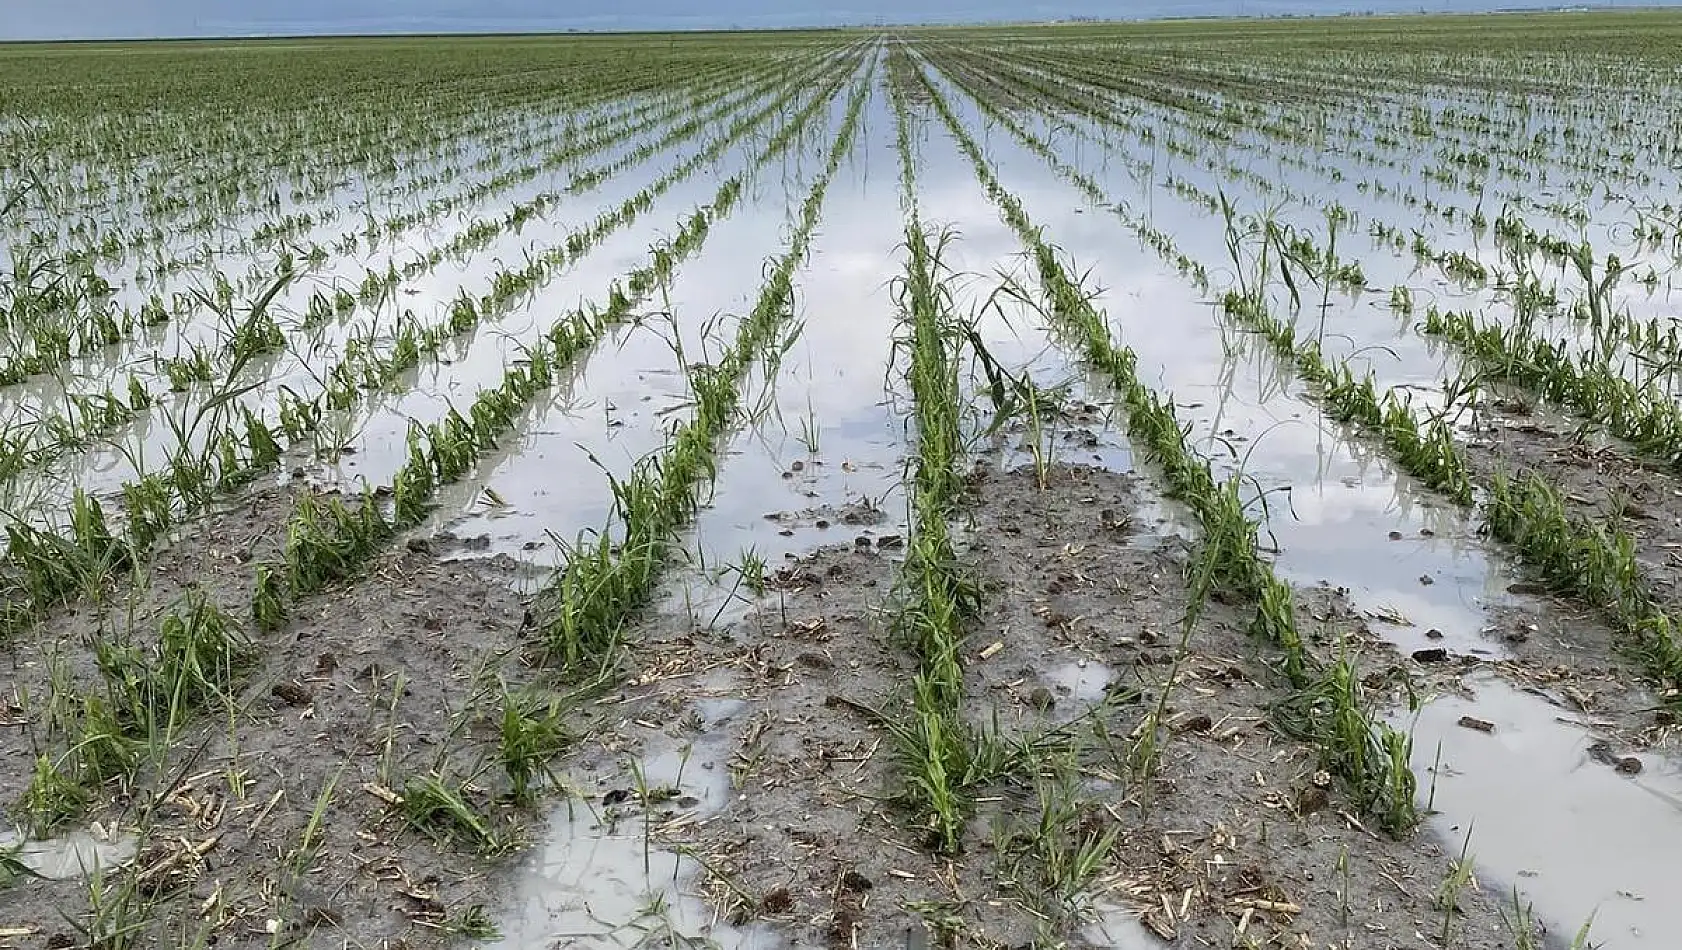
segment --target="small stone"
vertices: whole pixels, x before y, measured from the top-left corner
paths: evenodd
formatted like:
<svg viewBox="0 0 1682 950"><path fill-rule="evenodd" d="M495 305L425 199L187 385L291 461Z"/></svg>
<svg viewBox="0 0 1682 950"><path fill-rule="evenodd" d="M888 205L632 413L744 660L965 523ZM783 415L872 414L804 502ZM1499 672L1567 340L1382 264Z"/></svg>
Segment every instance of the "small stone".
<svg viewBox="0 0 1682 950"><path fill-rule="evenodd" d="M786 913L794 907L795 901L788 887L780 887L766 894L761 901L761 910L766 913L773 914Z"/></svg>
<svg viewBox="0 0 1682 950"><path fill-rule="evenodd" d="M1442 640L1446 635L1440 630L1435 628L1430 628L1425 635L1429 640Z"/></svg>
<svg viewBox="0 0 1682 950"><path fill-rule="evenodd" d="M295 707L301 707L309 705L313 698L311 691L294 681L282 681L275 684L270 691L272 695L288 705Z"/></svg>
<svg viewBox="0 0 1682 950"><path fill-rule="evenodd" d="M1419 581L1422 585L1427 586L1434 584L1434 580L1430 575L1421 575Z"/></svg>
<svg viewBox="0 0 1682 950"><path fill-rule="evenodd" d="M1297 796L1296 807L1299 814L1304 816L1313 814L1326 808L1329 804L1329 795L1325 789L1317 786L1311 786L1300 791Z"/></svg>
<svg viewBox="0 0 1682 950"><path fill-rule="evenodd" d="M1449 657L1446 648L1429 648L1414 651L1412 656L1415 661L1422 663L1438 663L1447 661Z"/></svg>
<svg viewBox="0 0 1682 950"><path fill-rule="evenodd" d="M1207 734L1213 727L1213 720L1207 714L1195 714L1173 724L1173 731L1180 733L1186 733Z"/></svg>
<svg viewBox="0 0 1682 950"><path fill-rule="evenodd" d="M1399 541L1403 539L1404 535L1399 531L1391 531L1388 535L1389 540L1394 541Z"/></svg>
<svg viewBox="0 0 1682 950"><path fill-rule="evenodd" d="M1495 728L1494 723L1469 716L1462 716L1458 721L1458 725L1462 727L1486 733L1492 733Z"/></svg>

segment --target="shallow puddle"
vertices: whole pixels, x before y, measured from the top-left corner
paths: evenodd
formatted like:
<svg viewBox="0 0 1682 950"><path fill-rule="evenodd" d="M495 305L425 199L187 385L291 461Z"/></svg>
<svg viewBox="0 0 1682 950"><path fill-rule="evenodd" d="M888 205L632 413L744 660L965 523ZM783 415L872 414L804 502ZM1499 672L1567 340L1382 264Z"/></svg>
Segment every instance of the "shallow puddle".
<svg viewBox="0 0 1682 950"><path fill-rule="evenodd" d="M728 950L765 950L781 945L774 935L760 928L739 929L719 921L705 900L692 893L701 868L694 860L657 848L647 849L641 836L628 827L623 834L611 835L579 827L592 821L586 815L573 822L562 816L552 825L550 839L519 884L513 918L501 922L502 938L483 946L511 948L719 947Z"/></svg>
<svg viewBox="0 0 1682 950"><path fill-rule="evenodd" d="M1104 664L1083 659L1075 662L1054 667L1045 674L1047 680L1052 683L1054 689L1082 703L1095 703L1104 699L1113 674L1111 668Z"/></svg>
<svg viewBox="0 0 1682 950"><path fill-rule="evenodd" d="M588 800L567 802L552 815L542 843L516 874L512 897L501 913L501 938L484 946L508 948L646 948L707 947L722 950L768 950L782 945L776 934L760 924L738 928L722 920L699 888L704 868L693 856L663 847L654 839L661 829L706 819L723 808L731 792L729 763L731 730L722 727L747 707L740 699L700 699L694 704L698 736L683 742L655 732L638 764L601 776L583 791ZM647 813L635 803L644 797L644 788L654 811Z"/></svg>
<svg viewBox="0 0 1682 950"><path fill-rule="evenodd" d="M1139 920L1136 914L1121 907L1101 907L1097 911L1096 920L1085 928L1082 935L1095 945L1111 947L1117 950L1158 950L1166 945L1149 932Z"/></svg>
<svg viewBox="0 0 1682 950"><path fill-rule="evenodd" d="M88 830L78 830L58 838L42 840L29 839L16 832L0 832L0 853L15 859L31 872L51 880L73 880L89 877L97 870L107 870L125 865L134 858L137 848L137 840L133 834L109 832L96 824Z"/></svg>
<svg viewBox="0 0 1682 950"><path fill-rule="evenodd" d="M1682 839L1682 773L1674 762L1613 745L1607 748L1569 713L1488 675L1472 680L1477 698L1443 697L1423 707L1415 730L1414 767L1438 814L1428 822L1456 855L1469 835L1469 852L1481 868L1516 874L1517 880L1481 880L1483 889L1510 892L1514 886L1565 945L1592 917L1592 944L1623 950L1682 947L1682 920L1672 900L1678 878L1676 846Z"/></svg>

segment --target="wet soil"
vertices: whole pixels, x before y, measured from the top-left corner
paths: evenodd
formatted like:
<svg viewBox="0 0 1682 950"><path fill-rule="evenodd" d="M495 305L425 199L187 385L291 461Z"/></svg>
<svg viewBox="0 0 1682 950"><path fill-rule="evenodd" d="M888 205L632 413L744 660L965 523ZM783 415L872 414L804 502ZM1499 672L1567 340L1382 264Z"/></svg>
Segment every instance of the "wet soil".
<svg viewBox="0 0 1682 950"><path fill-rule="evenodd" d="M1634 453L1631 449L1573 420L1513 409L1511 402L1491 401L1473 425L1463 444L1475 474L1486 479L1498 472L1534 472L1557 489L1568 517L1628 535L1632 539L1641 577L1657 603L1673 615L1682 611L1682 483L1674 469ZM1519 657L1575 669L1606 684L1601 711L1628 715L1627 728L1673 726L1675 717L1660 706L1675 705L1676 699L1629 688L1640 681L1638 664L1621 653L1622 639L1581 602L1559 600L1553 613L1565 622L1543 623L1533 632L1522 620L1507 631L1509 643L1520 644ZM1526 592L1546 593L1545 578L1535 578ZM1657 739L1682 740L1682 735L1671 729Z"/></svg>
<svg viewBox="0 0 1682 950"><path fill-rule="evenodd" d="M1423 832L1397 840L1368 828L1310 749L1276 729L1270 711L1286 690L1268 651L1246 633L1250 612L1216 602L1200 616L1180 656L1187 552L1133 519L1140 507L1133 476L1058 466L1042 482L1031 472L977 472L969 491L964 556L986 593L965 645L966 717L976 732L1022 749L1020 764L981 786L958 854L939 855L906 802L910 770L896 752L895 729L907 724L914 660L894 629L896 552L861 545L825 549L782 566L764 607L724 631L705 630L685 615L653 618L640 628L635 655L649 663L618 714L620 726L570 770L571 782L600 805L584 826L603 828L600 809L625 809L656 849L679 850L700 865L687 896L710 898L719 918L691 937L765 921L791 945L846 947L1175 945L1419 947L1435 944L1447 927L1457 947L1511 947L1499 890L1467 886L1446 911L1440 893L1457 850ZM1338 590L1303 591L1297 613L1322 649L1366 642L1360 621ZM690 757L671 792L641 809L633 763L677 750ZM1171 676L1159 759L1148 776L1136 768L1137 731ZM724 697L744 704L726 717L708 714ZM726 794L695 792L727 774Z"/></svg>
<svg viewBox="0 0 1682 950"><path fill-rule="evenodd" d="M1179 650L1189 552L1134 476L1060 465L1046 474L976 469L960 526L962 556L984 593L965 645L967 722L1015 754L1015 765L979 786L960 852L937 854L905 795L910 771L896 751L916 661L893 625L901 549L883 511L800 512L881 536L788 559L770 577L758 610L717 629L709 613L657 612L630 629L624 667L611 687L559 680L534 655L516 567L505 558L446 563L453 540L394 545L356 581L304 599L281 631L257 634L235 698L184 727L164 761L103 789L61 855L110 855L104 919L93 914L87 880L16 877L0 886L0 947L87 947L91 929L135 926L135 946L459 946L502 929L510 947L668 945L703 936L723 946L1261 946L1417 947L1437 944L1446 926L1456 947L1510 947L1506 882L1470 883L1445 911L1441 889L1459 849L1451 829L1394 839L1368 828L1309 748L1278 731L1270 713L1287 689L1270 650L1247 635L1250 609L1216 598ZM161 552L142 593L72 606L9 645L0 733L0 780L10 818L39 752L60 753L67 739L49 730L55 679L65 705L102 688L91 644L117 629L155 631L164 609L197 590L240 618L250 603L253 564L278 552L296 488L257 491L192 528ZM1375 708L1406 690L1465 691L1464 674L1487 668L1593 723L1606 740L1590 762L1620 777L1663 739L1592 616L1559 605L1498 615L1489 634L1513 646L1506 661L1400 656L1377 644L1340 590L1301 590L1297 617L1323 654L1347 644L1361 651ZM501 681L564 698L573 747L554 764L560 786L535 805L514 806L496 755ZM406 823L396 806L408 780L439 775L459 789L495 840L436 837ZM1172 676L1154 772L1138 770L1138 730ZM533 872L533 864L565 868L567 886ZM599 889L609 879L636 899L616 903Z"/></svg>
<svg viewBox="0 0 1682 950"><path fill-rule="evenodd" d="M17 876L0 889L0 946L39 947L105 946L441 946L458 944L476 906L492 901L486 871L508 862L483 848L432 840L398 818L393 804L407 779L437 773L468 783L466 794L495 833L516 844L523 816L497 799L506 790L484 765L495 734L488 720L500 711L495 675L520 683L537 679L519 662L524 608L496 563L442 564L423 545L397 546L376 558L354 583L301 599L283 630L261 634L248 628L254 563L277 553L296 489L259 490L190 528L159 554L144 588L131 594L118 578L106 603L78 602L5 647L9 714L0 733L0 784L6 817L23 824L17 805L39 752L60 756L69 740L49 727L54 703L67 709L105 690L94 658L94 642L128 635L144 651L155 641L161 616L189 593L201 593L245 626L252 643L232 702L212 703L168 740L164 761L143 764L132 779L102 785L79 828L138 852L121 867L105 867L104 915L95 914L83 874L56 881ZM100 933L127 935L118 942L98 943Z"/></svg>

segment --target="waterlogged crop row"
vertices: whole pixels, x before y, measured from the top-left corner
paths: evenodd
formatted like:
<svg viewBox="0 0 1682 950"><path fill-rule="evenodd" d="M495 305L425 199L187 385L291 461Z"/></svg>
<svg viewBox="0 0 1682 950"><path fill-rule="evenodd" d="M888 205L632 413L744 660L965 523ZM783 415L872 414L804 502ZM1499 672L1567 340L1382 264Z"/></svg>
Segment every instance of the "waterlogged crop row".
<svg viewBox="0 0 1682 950"><path fill-rule="evenodd" d="M542 598L549 612L545 628L549 658L571 672L592 674L612 668L625 622L650 598L655 580L679 532L700 506L700 494L717 472L717 442L737 420L741 383L752 365L764 361L791 324L793 279L821 213L824 192L854 141L868 86L868 75L855 87L825 168L818 174L803 204L788 251L773 266L753 310L738 324L735 338L716 363L689 368L695 413L670 433L666 447L639 461L623 480L614 480L615 517L623 522L623 539L613 543L605 530L594 543L583 540L566 551L566 560ZM552 733L540 712L505 695L501 759L517 801L528 800L533 782L562 744L541 738ZM433 826L429 803L443 799L455 804L456 819L483 848L497 844L486 830L490 824L474 809L469 779L444 774L411 780L393 805L421 831Z"/></svg>
<svg viewBox="0 0 1682 950"><path fill-rule="evenodd" d="M190 65L216 70L241 62L248 73L217 87L220 99L193 100L204 88L192 84L157 95L158 74L107 57L105 74L94 79L110 84L107 112L90 117L48 95L13 103L32 135L18 136L20 149L6 151L36 159L19 165L49 189L47 204L61 214L70 209L63 198L85 195L104 209L124 202L123 191L138 190L138 214L150 218L213 206L223 215L249 204L268 205L291 182L294 192L288 205L331 197L346 181L383 178L401 169L429 163L423 150L435 146L458 153L476 139L458 134L487 122L516 127L518 117L531 114L565 115L623 97L645 95L671 85L662 76L700 76L728 59L718 55L640 55L634 70L612 62L612 45L555 58L558 51L528 51L517 75L472 75L496 65L500 50L480 48L455 62L433 57L438 79L456 71L457 83L393 84L389 73L377 80L391 91L348 100L342 90L301 99L280 94L252 109L224 113L225 101L275 79L295 83L304 77L283 75L281 57L270 54L247 57L181 56ZM151 112L125 113L118 103L136 91L151 95ZM343 48L320 53L343 70L345 57L369 54ZM366 67L373 73L390 66L374 48ZM698 67L663 73L657 60L668 60ZM72 142L82 135L97 141L90 151L79 153ZM210 154L224 159L201 168L191 158ZM575 108L552 110L570 100Z"/></svg>
<svg viewBox="0 0 1682 950"><path fill-rule="evenodd" d="M649 294L668 281L679 263L700 247L716 217L735 206L745 175L726 180L710 211L699 211L667 246L656 249L652 261L609 289L606 309L578 309L555 324L541 342L526 353L524 364L510 371L500 387L483 391L465 414L452 409L440 423L410 428L409 461L398 471L391 484L392 516L388 519L373 488L366 489L358 505L348 506L336 498L323 503L307 495L289 524L284 566L264 569L254 610L264 624L278 621L282 595L308 593L359 568L370 553L398 530L419 524L437 487L457 480L500 440L535 394L549 385L555 369L566 365L624 319ZM730 350L720 371L733 384L746 365L735 365L757 354L769 315L765 303L750 320L754 335L738 338L752 346ZM756 168L793 145L817 106L828 101L828 92L780 132L755 161ZM818 212L815 206L808 214L812 221L799 234L808 234ZM853 104L846 128L852 128L858 107ZM796 243L803 253L806 238Z"/></svg>
<svg viewBox="0 0 1682 950"><path fill-rule="evenodd" d="M1276 317L1268 306L1269 281L1278 274L1288 281L1291 256L1278 225L1264 217L1242 218L1224 203L1233 287L1221 296L1222 311L1263 336L1338 421L1357 424L1385 446L1401 467L1463 506L1473 505L1475 488L1469 465L1443 412L1420 421L1412 404L1392 391L1380 391L1371 373L1357 378L1344 363L1326 358L1317 339L1299 337L1296 324ZM1645 587L1629 537L1567 516L1557 491L1535 476L1497 475L1485 488L1485 510L1492 533L1511 544L1554 583L1602 607L1627 635L1628 652L1665 695L1674 695L1682 683L1682 646L1676 639L1676 623ZM1431 308L1423 329L1460 341L1484 368L1512 381L1529 384L1606 421L1668 461L1674 458L1662 409L1642 411L1656 404L1650 395L1600 366L1598 372L1581 370L1562 351L1519 328L1477 327L1470 314L1441 313ZM1051 147L976 94L975 101L998 123L1101 206L1110 208L1165 258L1177 262L1182 273L1202 273L1201 267L1189 267L1167 239L1106 194L1094 180L1060 160ZM1523 347L1511 345L1516 338L1530 341Z"/></svg>
<svg viewBox="0 0 1682 950"><path fill-rule="evenodd" d="M954 303L941 257L947 236L930 237L917 210L915 170L903 88L895 77L893 95L902 202L906 208L905 270L897 291L901 320L895 348L906 353L906 385L911 394L916 450L911 462L909 542L899 581L898 632L919 660L912 684L910 715L889 723L903 765L907 794L929 846L942 853L955 854L975 805L976 787L991 778L1004 764L962 714L964 687L961 652L965 622L975 610L979 588L958 557L949 526L963 487L959 466L963 456L962 409L959 363L965 340L954 314Z"/></svg>
<svg viewBox="0 0 1682 950"><path fill-rule="evenodd" d="M283 258L280 277L269 276L269 288L258 292L265 303L251 307L250 318L231 330L226 319L211 321L223 340L213 344L188 344L184 353L167 358L152 357L153 372L126 371L126 384L107 385L102 391L73 393L65 386L55 412L53 396L16 403L0 443L0 479L47 462L92 440L110 436L167 396L220 378L228 364L259 354L279 352L290 344L268 306L275 290L308 274ZM149 330L184 312L230 314L234 307L234 289L220 278L211 293L177 294L177 306L170 310L155 300L136 314L125 311L122 325L113 322L108 308L81 314L82 289L60 271L36 268L27 281L10 285L8 314L14 323L26 326L35 343L0 360L0 386L14 384L30 374L55 370L74 355L83 355L67 336L67 327L79 327L102 347L121 342L143 328ZM515 206L501 220L471 223L454 241L438 244L424 257L403 266L402 277L408 280L426 272L450 255L458 256L485 245L501 231L517 229L555 199L551 196ZM329 319L344 319L359 302L379 308L398 291L398 274L394 266L381 275L370 271L357 296L340 290L333 299L315 293L296 331L309 336ZM632 153L638 160L697 131L709 112L686 121L680 134L667 136ZM580 143L571 155L578 157L609 147L629 133L619 130ZM305 340L295 340L289 345L313 349ZM161 378L165 392L149 383ZM613 162L614 168L628 165L623 158ZM608 177L597 169L596 179Z"/></svg>
<svg viewBox="0 0 1682 950"><path fill-rule="evenodd" d="M288 396L280 402L278 423L267 423L252 409L214 400L193 425L196 440L182 439L161 471L145 473L122 487L123 538L108 531L100 503L77 490L69 511L86 510L97 531L79 527L74 517L65 529L46 529L15 522L9 529L9 551L0 574L9 592L5 629L27 623L54 602L130 562L185 516L192 514L218 494L236 489L279 464L285 442L298 443L314 431L332 404L350 405L368 386L392 381L423 358L431 358L444 342L475 327L489 307L459 306L452 311L452 321L439 328L409 327L382 358L365 349L357 352L354 372L328 372L345 383L309 398ZM564 330L550 334L557 347L573 340L574 330L592 339L606 326L630 313L633 299L615 287L606 311L576 310L556 324ZM791 117L753 160L756 167L790 147L836 86L832 84ZM675 265L675 248L692 248L704 230L680 243L675 240L656 248L654 262L629 276L627 286L635 297L646 293ZM784 104L739 121L708 148L687 162L666 185L708 163ZM568 244L573 255L582 255L609 231L637 216L652 200L633 197L624 207L604 214L587 238ZM735 176L733 189L720 189L733 202L742 176ZM703 228L707 220L690 218L691 228Z"/></svg>
<svg viewBox="0 0 1682 950"><path fill-rule="evenodd" d="M164 325L187 315L232 309L237 286L217 271L209 291L176 292L168 304L158 291L136 311L123 306L119 317L111 300L98 301L110 287L89 273L74 281L51 265L27 270L32 280L14 282L9 288L11 323L26 339L0 361L0 386L57 369L72 358L131 339L138 331ZM488 244L500 233L516 230L533 218L542 216L561 196L545 192L492 218L468 222L453 239L433 242L427 251L399 267L394 257L383 269L368 269L355 294L340 288L329 298L318 292L311 298L300 329L309 329L331 318L345 319L358 303L375 311L392 300L401 282L425 275L446 259L463 256ZM725 87L688 103L674 102L648 120L648 129L676 116L688 116L684 122L622 156L578 172L571 190L574 195L588 189L579 180L593 185L688 138L742 104L779 86L789 90L789 79L778 77L744 89ZM557 164L567 164L609 149L645 130L634 126L605 129L577 141L551 159ZM170 389L210 377L209 362L198 345L183 341L189 352L157 366L158 373L184 366L186 377L171 373ZM327 253L317 246L299 255L282 254L276 266L281 273L306 273L327 263ZM474 201L488 198L539 171L534 167L529 173L507 177L471 194ZM406 228L422 225L430 216L368 228L371 241L377 233L392 238ZM254 271L244 283L273 281L275 274ZM130 373L130 389L149 381L151 376ZM432 210L442 213L451 210L449 204Z"/></svg>
<svg viewBox="0 0 1682 950"><path fill-rule="evenodd" d="M696 210L669 242L655 249L654 259L611 289L605 311L579 309L558 320L497 387L483 391L466 414L452 413L441 425L411 430L411 459L391 489L389 514L383 498L366 492L355 507L306 495L288 526L284 561L257 565L252 619L260 630L271 629L283 619L287 599L355 570L375 545L424 518L436 488L460 477L514 424L524 405L554 382L555 374L625 318L640 299L670 279L679 263L699 249L714 224L734 208L742 194L746 173L725 180L709 205ZM253 647L234 620L201 598L166 619L159 647L151 651L123 645L101 650L100 667L106 689L61 724L68 751L41 757L21 805L43 831L77 817L101 783L132 774L144 748L163 749L195 712L230 691ZM661 537L668 537L693 505L697 483L713 470L712 445L735 416L736 385L753 361L762 357L790 315L793 271L802 259L822 205L823 191L852 142L862 109L864 82L856 88L827 169L814 185L793 243L769 281L753 314L740 326L736 342L717 366L693 370L698 415L676 431L665 455L645 462L624 486L643 486L661 505L647 514L659 520ZM78 541L122 555L126 545L104 528L96 506L80 508ZM780 136L758 161L764 163L799 139L797 130ZM636 530L654 530L656 521L645 521ZM629 557L621 570L634 570Z"/></svg>
<svg viewBox="0 0 1682 950"><path fill-rule="evenodd" d="M1079 63L1062 70L1041 63L1032 70L1013 69L988 57L992 77L1008 77L1011 82L1033 85L1032 93L1018 93L1015 102L1057 102L1095 121L1127 130L1155 148L1160 143L1171 152L1265 193L1281 193L1310 205L1319 204L1319 198L1274 182L1251 169L1258 159L1313 168L1335 192L1343 174L1336 166L1304 162L1288 148L1274 150L1269 142L1298 148L1314 142L1304 139L1300 126L1294 135L1248 127L1250 102L1229 100L1216 121L1203 114L1179 116L1145 101L1100 98L1095 91L1104 88L1097 81L1074 83L1067 79L1081 70ZM1580 253L1579 242L1544 233L1538 237L1507 205L1494 214L1496 248L1525 257L1535 252L1569 263ZM1499 271L1462 249L1421 250L1429 244L1423 232L1413 231L1412 247L1417 255L1438 264L1447 275L1457 280L1482 282ZM1404 204L1410 209L1423 205L1427 222L1435 218L1458 222L1480 235L1490 224L1482 208L1497 203L1485 194L1477 207L1461 208L1428 194L1416 199L1409 191ZM1347 221L1355 214L1371 217L1369 186L1363 181L1360 195L1343 198L1364 206L1356 213L1340 202L1327 202L1322 210L1329 221L1336 215ZM1659 321L1632 321L1626 328L1632 348L1667 336ZM1651 240L1661 232L1645 213L1632 233L1609 232L1622 241L1651 250ZM1218 212L1217 198L1170 171L1166 178L1173 189L1187 188L1189 197ZM980 59L965 50L941 51L942 63L975 72ZM1372 220L1374 234L1407 248L1407 229ZM1640 270L1624 265L1623 275L1653 289L1660 278L1652 265ZM1238 160L1225 157L1233 149L1257 151ZM1572 315L1588 316L1580 298L1571 309ZM1179 140L1164 129L1182 128L1189 137ZM1119 100L1129 107L1118 112L1115 106ZM1584 274L1586 287L1596 285ZM1076 125L1067 130L1082 134Z"/></svg>
<svg viewBox="0 0 1682 950"><path fill-rule="evenodd" d="M638 461L624 478L613 480L614 509L611 518L622 526L618 532L603 528L593 539L582 535L567 549L564 561L544 592L549 611L543 626L550 658L567 669L584 670L612 663L627 621L651 598L658 572L666 562L680 530L692 520L700 503L700 491L717 475L717 443L737 417L741 386L751 366L765 362L792 325L795 275L805 258L819 221L827 189L856 138L874 70L873 64L852 88L841 127L798 212L786 252L770 267L754 307L737 325L735 339L714 363L691 368L689 382L697 410L669 434L665 448Z"/></svg>
<svg viewBox="0 0 1682 950"><path fill-rule="evenodd" d="M1004 219L1034 259L1053 328L1079 349L1087 362L1112 378L1129 410L1128 432L1161 468L1170 495L1188 505L1202 526L1204 547L1195 599L1217 589L1244 594L1256 603L1255 634L1281 648L1283 672L1296 692L1282 705L1281 723L1316 745L1327 768L1344 779L1358 806L1391 832L1402 833L1416 822L1410 739L1380 720L1367 704L1352 659L1345 654L1327 662L1308 649L1295 619L1295 591L1276 576L1257 548L1258 527L1244 508L1238 478L1217 482L1208 461L1188 448L1171 400L1161 398L1138 379L1133 351L1112 341L1106 320L1034 226L1016 198L1000 186L985 156L952 110L941 90L920 71L924 90Z"/></svg>
<svg viewBox="0 0 1682 950"><path fill-rule="evenodd" d="M696 152L614 208L606 210L587 226L569 234L564 242L529 258L523 269L498 268L486 293L474 295L463 288L446 311L444 324L433 324L405 310L392 321L380 321L377 311L397 290L400 280L426 272L445 256L437 248L413 266L405 265L402 278L394 270L356 298L342 293L331 301L317 292L298 330L305 339L289 342L269 313L269 299L278 288L273 285L246 316L232 317L232 301L212 303L224 313L223 324L238 323L213 350L191 346L185 354L161 361L170 392L182 392L223 379L237 385L246 382L229 368L288 348L313 363L329 353L313 340L313 329L328 320L340 319L361 300L377 312L361 329L351 328L344 334L343 357L334 365L281 388L281 426L298 438L288 418L311 418L311 385L325 385L327 409L349 408L363 389L376 388L448 338L461 335L485 317L496 314L597 245L608 234L632 223L662 194L698 170L785 105L798 91L788 85L777 99L730 122L724 135ZM95 421L102 428L114 417L131 416L163 400L161 394L150 393L132 375L126 393L112 390L91 398L106 413ZM733 104L691 121L684 137L694 134L705 119L725 119ZM403 353L404 358L383 361L374 342L377 338L388 352ZM470 226L464 234L473 235L473 245L491 238ZM73 425L50 425L56 433L75 433ZM59 453L72 446L84 439L60 440ZM36 452L39 461L55 453L44 447ZM246 402L259 402L261 393ZM281 280L295 278L289 271Z"/></svg>

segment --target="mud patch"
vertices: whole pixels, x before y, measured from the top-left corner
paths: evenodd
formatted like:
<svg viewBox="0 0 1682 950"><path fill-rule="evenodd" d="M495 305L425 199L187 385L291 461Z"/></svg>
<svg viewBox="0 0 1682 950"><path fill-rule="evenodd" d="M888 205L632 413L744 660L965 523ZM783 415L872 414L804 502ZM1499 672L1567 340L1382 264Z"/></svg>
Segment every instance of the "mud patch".
<svg viewBox="0 0 1682 950"><path fill-rule="evenodd" d="M229 695L207 703L155 742L141 741L132 773L90 786L82 820L96 823L116 863L103 867L97 907L81 874L15 875L0 891L0 923L45 946L83 946L121 932L133 945L251 947L289 944L446 946L488 930L489 871L502 867L535 813L511 806L495 753L501 689L548 685L522 661L524 606L496 564L441 564L428 551L396 544L347 585L299 599L281 629L260 633L249 621L254 565L280 552L296 489L260 490L190 526L148 566L146 586L131 594L77 601L7 647L14 675L0 763L7 817L26 825L19 801L40 753L59 757L71 740L65 725L82 721L84 699L106 697L108 685L95 654L100 643L121 641L152 650L163 613L191 593L219 606L248 642ZM399 806L409 785L428 778L457 793L482 823L484 838L452 833L444 820L423 829L402 819Z"/></svg>
<svg viewBox="0 0 1682 950"><path fill-rule="evenodd" d="M1504 413L1491 404L1464 446L1475 472L1486 479L1499 471L1536 473L1557 489L1568 513L1625 532L1634 538L1642 574L1656 598L1670 608L1682 608L1682 523L1682 484L1672 469L1639 457L1615 442L1569 419Z"/></svg>
<svg viewBox="0 0 1682 950"><path fill-rule="evenodd" d="M1014 751L1020 763L980 785L960 852L938 856L904 802L911 771L896 750L915 666L893 623L897 564L875 545L825 548L783 569L775 601L720 631L696 631L687 616L653 618L636 633L637 655L660 658L660 666L719 671L713 685L746 703L738 714L699 733L730 744L730 796L719 812L678 823L649 822L658 848L695 856L717 911L730 925L770 924L795 946L1228 945L1417 945L1420 934L1450 930L1457 946L1510 947L1497 893L1470 887L1438 900L1453 857L1428 833L1397 841L1368 831L1311 750L1281 735L1269 715L1284 687L1265 650L1247 635L1248 611L1213 603L1180 649L1187 555L1180 542L1140 544L1134 480L1128 475L1059 466L1046 476L976 471L965 512L965 562L974 567L986 603L965 645L967 717L977 736ZM1338 591L1305 590L1297 614L1322 648L1367 642L1360 621ZM627 695L629 723L677 723L700 711L695 683L657 677ZM650 742L646 725L617 729L610 754L585 755L574 774L632 775L623 750ZM1154 773L1141 772L1135 763L1136 731L1172 676Z"/></svg>

